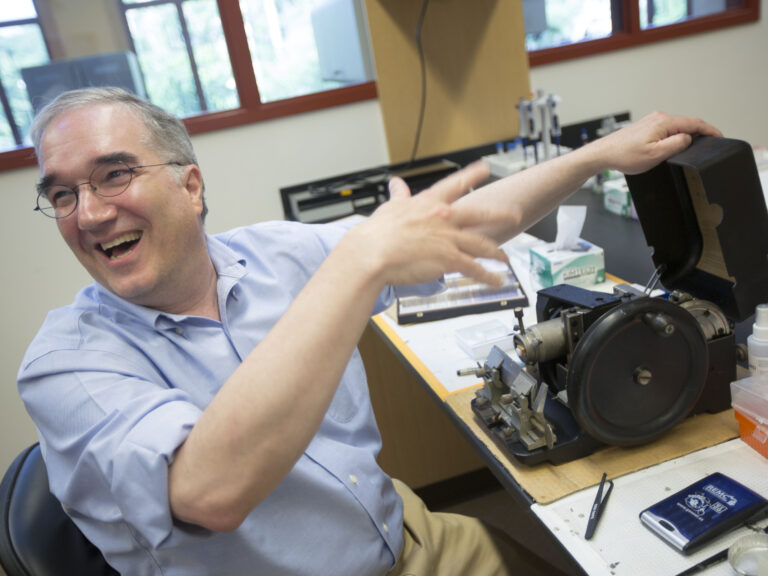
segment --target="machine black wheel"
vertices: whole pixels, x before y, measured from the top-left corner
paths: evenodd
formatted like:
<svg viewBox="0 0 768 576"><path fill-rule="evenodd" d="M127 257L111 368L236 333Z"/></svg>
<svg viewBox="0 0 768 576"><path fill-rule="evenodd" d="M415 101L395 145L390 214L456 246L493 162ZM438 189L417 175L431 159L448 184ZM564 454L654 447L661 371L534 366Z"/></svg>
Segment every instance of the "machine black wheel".
<svg viewBox="0 0 768 576"><path fill-rule="evenodd" d="M679 306L658 298L643 298L620 305L608 312L589 327L575 348L567 379L568 403L577 421L588 434L606 444L628 446L647 443L662 435L679 422L692 410L705 385L708 366L707 341L693 316Z"/></svg>

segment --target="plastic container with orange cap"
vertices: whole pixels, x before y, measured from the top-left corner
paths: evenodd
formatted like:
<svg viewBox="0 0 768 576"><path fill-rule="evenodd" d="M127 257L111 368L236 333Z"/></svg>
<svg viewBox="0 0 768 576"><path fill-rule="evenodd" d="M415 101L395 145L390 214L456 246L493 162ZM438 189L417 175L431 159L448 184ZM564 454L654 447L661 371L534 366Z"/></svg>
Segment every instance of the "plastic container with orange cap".
<svg viewBox="0 0 768 576"><path fill-rule="evenodd" d="M768 374L760 374L737 380L731 383L731 395L735 416L739 424L740 434L742 440L768 459Z"/></svg>

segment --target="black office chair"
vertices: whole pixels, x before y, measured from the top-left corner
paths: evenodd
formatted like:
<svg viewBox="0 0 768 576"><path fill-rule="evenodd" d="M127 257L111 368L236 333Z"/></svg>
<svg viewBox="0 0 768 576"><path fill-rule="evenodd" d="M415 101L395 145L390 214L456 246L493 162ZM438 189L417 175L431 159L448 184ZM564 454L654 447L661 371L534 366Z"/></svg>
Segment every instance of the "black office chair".
<svg viewBox="0 0 768 576"><path fill-rule="evenodd" d="M49 491L47 473L39 445L35 443L18 455L5 474L0 485L0 563L8 576L103 576L119 574L107 564L99 550L87 540L74 523L64 512L60 503Z"/></svg>

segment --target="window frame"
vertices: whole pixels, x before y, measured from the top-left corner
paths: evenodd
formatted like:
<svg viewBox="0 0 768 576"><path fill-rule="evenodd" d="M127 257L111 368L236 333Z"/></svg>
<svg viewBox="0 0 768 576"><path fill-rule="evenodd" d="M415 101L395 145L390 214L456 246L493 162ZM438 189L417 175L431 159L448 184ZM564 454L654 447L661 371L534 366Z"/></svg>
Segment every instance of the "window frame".
<svg viewBox="0 0 768 576"><path fill-rule="evenodd" d="M189 61L190 61L196 97L204 114L207 114L207 104L200 78L200 76L189 32L188 25L184 17L183 6L184 0L152 0L142 5L127 4L122 0L117 0L119 13L122 25L127 37L128 43L132 52L137 53L134 39L131 33L128 21L128 13L133 10L139 10L153 6L164 5L169 5L173 6L176 12L182 36Z"/></svg>
<svg viewBox="0 0 768 576"><path fill-rule="evenodd" d="M18 142L23 140L23 135L19 131L19 126L16 122L5 87L0 79L0 104L3 108L5 114L15 141ZM36 25L40 31L49 60L51 56L51 49L47 38L43 30L38 12L37 17L31 18L23 18L14 20L10 20L0 23L0 28L8 28L20 26Z"/></svg>
<svg viewBox="0 0 768 576"><path fill-rule="evenodd" d="M217 0L218 7L241 106L236 109L209 113L183 119L190 134L199 134L332 107L377 98L378 94L375 80L350 86L267 103L260 102L259 93L253 68L240 6L236 0ZM760 17L760 0L742 0L744 6L682 22L641 30L637 0L611 0L612 14L622 14L618 27L623 31L609 37L529 52L529 66L534 67L623 49L757 21ZM32 147L24 147L0 153L0 171L36 165L36 159Z"/></svg>
<svg viewBox="0 0 768 576"><path fill-rule="evenodd" d="M614 16L614 29L621 30L608 37L555 47L529 51L529 66L534 67L594 55L715 30L722 28L758 21L760 17L760 0L743 0L743 5L738 8L727 8L730 0L726 2L725 11L671 24L648 28L644 30L640 28L639 0L611 0L611 9Z"/></svg>

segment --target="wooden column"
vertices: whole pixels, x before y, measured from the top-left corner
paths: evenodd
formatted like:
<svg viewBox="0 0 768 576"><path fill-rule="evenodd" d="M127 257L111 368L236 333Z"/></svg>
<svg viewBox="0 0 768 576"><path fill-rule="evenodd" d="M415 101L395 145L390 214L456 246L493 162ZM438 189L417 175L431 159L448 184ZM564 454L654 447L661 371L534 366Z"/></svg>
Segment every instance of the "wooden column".
<svg viewBox="0 0 768 576"><path fill-rule="evenodd" d="M513 137L518 134L518 118L515 106L519 99L530 95L530 83L521 0L430 0L420 29L426 75L426 94L422 129L415 159ZM416 31L423 4L421 0L365 0L377 77L377 85L391 163L411 160L420 112L422 93L421 66L416 38Z"/></svg>

